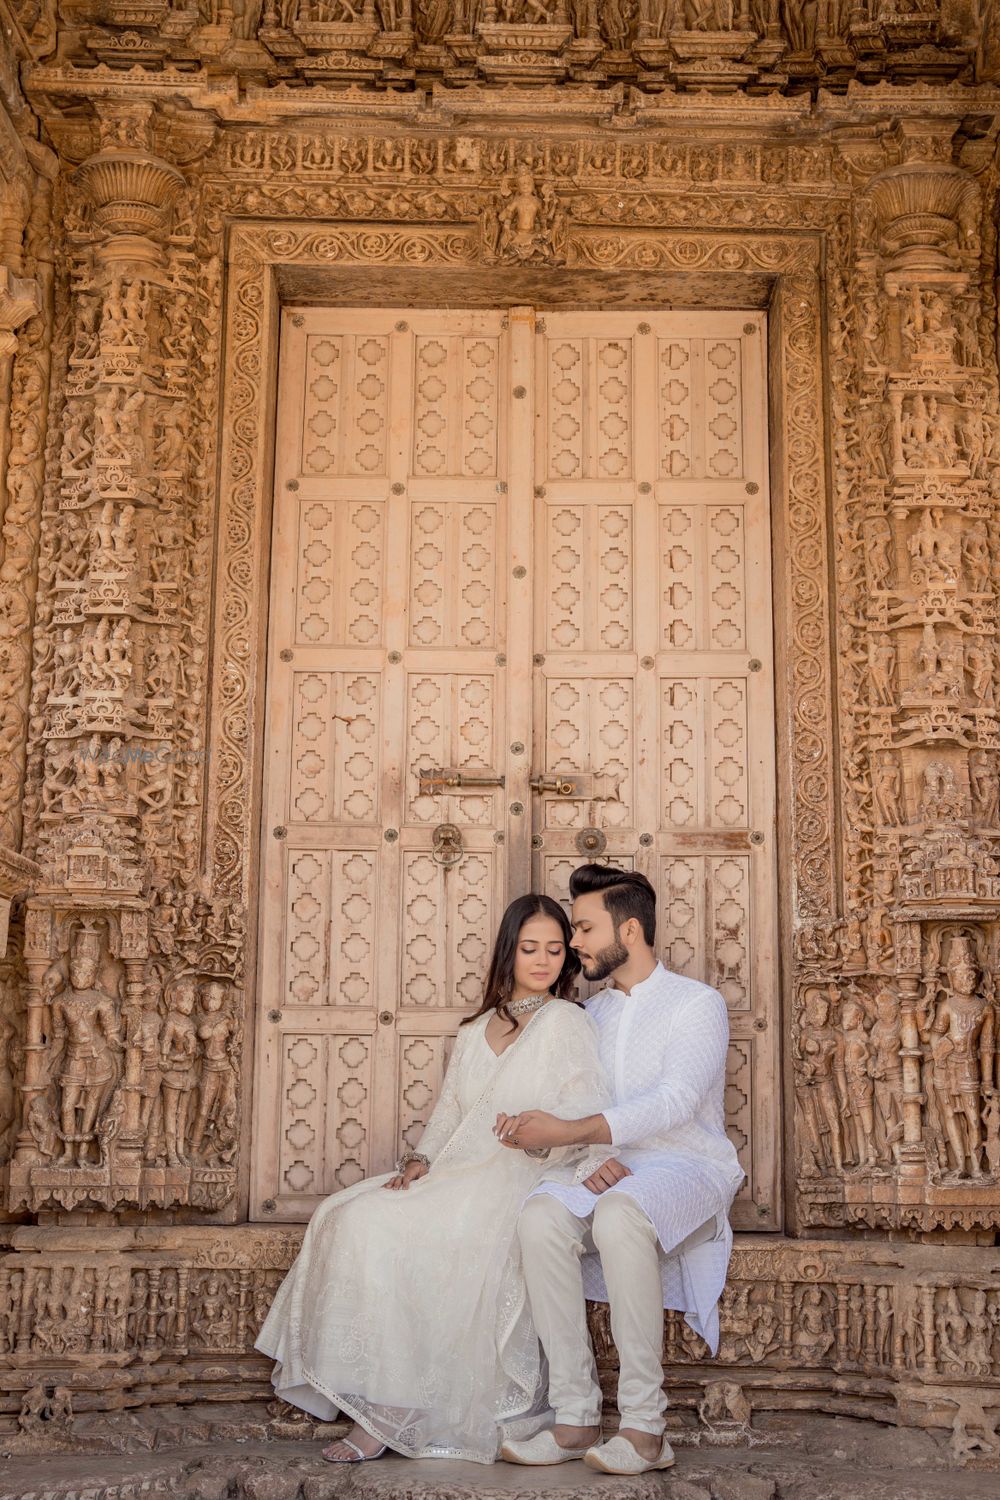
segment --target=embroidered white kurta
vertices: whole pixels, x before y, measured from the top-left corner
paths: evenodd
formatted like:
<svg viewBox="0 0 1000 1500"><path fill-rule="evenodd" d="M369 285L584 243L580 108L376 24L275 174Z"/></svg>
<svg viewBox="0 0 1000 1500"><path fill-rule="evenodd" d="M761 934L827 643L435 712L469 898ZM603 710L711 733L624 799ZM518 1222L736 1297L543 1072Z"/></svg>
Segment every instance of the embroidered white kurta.
<svg viewBox="0 0 1000 1500"><path fill-rule="evenodd" d="M668 971L661 964L628 994L609 988L588 1000L587 1011L597 1029L600 1055L611 1084L613 1104L603 1111L610 1128L614 1153L633 1173L606 1191L634 1196L654 1225L660 1242L664 1307L678 1309L716 1353L719 1335L718 1300L725 1283L733 1241L727 1213L745 1175L724 1126L724 1091L729 1032L727 1005L717 989ZM592 1215L596 1197L583 1187L544 1181L535 1191L551 1193L580 1218ZM598 1255L590 1254L583 1261L584 1289L593 1300L608 1301ZM708 1220L715 1219L714 1236L677 1256L668 1253Z"/></svg>

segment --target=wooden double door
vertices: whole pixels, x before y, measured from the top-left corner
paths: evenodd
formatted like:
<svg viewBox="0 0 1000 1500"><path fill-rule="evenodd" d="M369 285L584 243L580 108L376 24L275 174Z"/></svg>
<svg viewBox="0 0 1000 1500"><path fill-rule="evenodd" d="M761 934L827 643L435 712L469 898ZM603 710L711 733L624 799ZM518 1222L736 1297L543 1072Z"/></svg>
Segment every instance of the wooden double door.
<svg viewBox="0 0 1000 1500"><path fill-rule="evenodd" d="M643 870L659 890L659 948L668 967L712 982L727 998L733 1023L726 1118L749 1178L733 1213L742 1228L779 1228L774 728L763 314L544 311L519 306L488 311L286 308L281 337L268 666L251 1214L266 1221L306 1219L323 1196L388 1167L428 1118L459 1019L478 1005L493 933L507 899L534 887L564 899L572 867L594 856Z"/></svg>

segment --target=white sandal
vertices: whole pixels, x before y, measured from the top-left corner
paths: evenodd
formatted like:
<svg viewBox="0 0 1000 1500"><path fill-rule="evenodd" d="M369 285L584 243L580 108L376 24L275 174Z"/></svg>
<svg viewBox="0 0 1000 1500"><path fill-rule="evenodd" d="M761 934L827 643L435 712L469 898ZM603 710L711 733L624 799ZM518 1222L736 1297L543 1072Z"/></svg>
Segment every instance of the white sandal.
<svg viewBox="0 0 1000 1500"><path fill-rule="evenodd" d="M374 1454L365 1454L357 1445L347 1438L335 1440L352 1450L357 1456L356 1458L339 1458L331 1457L327 1449L321 1450L321 1455L324 1460L331 1463L354 1463L372 1461L380 1458L387 1452L387 1445L383 1444ZM336 1444L330 1444L330 1448Z"/></svg>

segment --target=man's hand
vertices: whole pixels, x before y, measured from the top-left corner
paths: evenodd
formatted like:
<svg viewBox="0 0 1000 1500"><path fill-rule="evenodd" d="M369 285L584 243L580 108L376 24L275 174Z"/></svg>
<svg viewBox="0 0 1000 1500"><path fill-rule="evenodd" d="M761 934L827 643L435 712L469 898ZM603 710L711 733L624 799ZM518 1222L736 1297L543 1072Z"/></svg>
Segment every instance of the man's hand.
<svg viewBox="0 0 1000 1500"><path fill-rule="evenodd" d="M513 1116L499 1113L493 1130L501 1144L515 1150L550 1148L567 1144L566 1137L567 1122L544 1111L532 1110Z"/></svg>
<svg viewBox="0 0 1000 1500"><path fill-rule="evenodd" d="M401 1174L397 1174L384 1184L385 1188L392 1190L406 1190L412 1182L427 1175L430 1167L419 1161L411 1161L406 1166Z"/></svg>
<svg viewBox="0 0 1000 1500"><path fill-rule="evenodd" d="M624 1178L632 1174L630 1169L617 1159L611 1159L603 1164L600 1168L584 1181L583 1185L589 1189L593 1194L600 1194Z"/></svg>

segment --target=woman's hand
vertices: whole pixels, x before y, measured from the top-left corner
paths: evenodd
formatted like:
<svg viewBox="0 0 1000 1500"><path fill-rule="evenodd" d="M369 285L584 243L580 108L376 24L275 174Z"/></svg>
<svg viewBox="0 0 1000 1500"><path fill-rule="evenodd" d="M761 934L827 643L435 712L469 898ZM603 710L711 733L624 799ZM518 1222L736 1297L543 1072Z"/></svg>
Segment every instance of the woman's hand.
<svg viewBox="0 0 1000 1500"><path fill-rule="evenodd" d="M430 1167L419 1161L412 1161L407 1164L402 1173L393 1177L384 1185L387 1189L396 1190L406 1190L411 1183L427 1175Z"/></svg>
<svg viewBox="0 0 1000 1500"><path fill-rule="evenodd" d="M567 1139L567 1127L572 1124L544 1111L532 1110L511 1117L501 1112L497 1117L494 1132L501 1144L515 1150L520 1150L558 1147L570 1143Z"/></svg>

